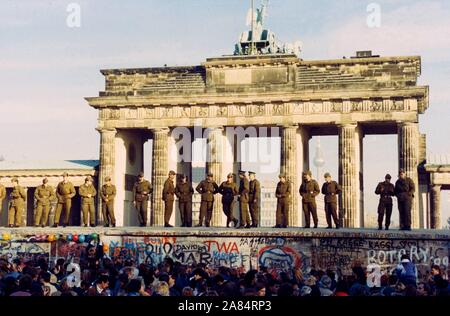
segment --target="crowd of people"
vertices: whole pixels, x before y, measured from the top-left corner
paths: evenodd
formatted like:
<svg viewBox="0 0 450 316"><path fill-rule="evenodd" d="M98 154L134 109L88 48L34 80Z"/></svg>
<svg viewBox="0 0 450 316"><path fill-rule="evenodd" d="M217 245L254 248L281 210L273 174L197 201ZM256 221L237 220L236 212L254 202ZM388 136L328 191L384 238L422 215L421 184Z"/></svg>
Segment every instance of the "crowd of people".
<svg viewBox="0 0 450 316"><path fill-rule="evenodd" d="M0 257L0 296L184 296L257 297L290 296L449 296L449 285L447 272L445 266L431 265L426 275L418 275L416 267L405 255L399 265L387 273L377 275L376 270L369 267L353 266L351 275L343 275L330 270L326 271L311 269L306 274L299 269L284 271L272 271L265 268L247 271L228 267L212 268L201 264L185 265L167 258L155 267L144 264L137 264L131 259L116 258L112 259L91 245L77 264L60 259L50 263L46 257L38 256L30 259L16 258L12 260Z"/></svg>

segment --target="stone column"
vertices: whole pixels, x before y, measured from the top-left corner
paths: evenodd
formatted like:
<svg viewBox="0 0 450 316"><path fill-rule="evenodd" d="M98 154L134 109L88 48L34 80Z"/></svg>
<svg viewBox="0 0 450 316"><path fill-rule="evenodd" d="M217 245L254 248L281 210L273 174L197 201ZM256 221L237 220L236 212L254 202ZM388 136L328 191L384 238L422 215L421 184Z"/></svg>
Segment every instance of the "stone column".
<svg viewBox="0 0 450 316"><path fill-rule="evenodd" d="M100 136L100 160L98 180L98 185L97 192L98 190L97 216L97 220L99 224L103 224L104 220L100 214L102 214L102 200L100 196L100 192L102 187L105 183L105 178L109 176L112 180L113 183L115 183L115 138L117 133L116 129L98 129Z"/></svg>
<svg viewBox="0 0 450 316"><path fill-rule="evenodd" d="M440 204L441 200L441 185L433 185L431 189L431 203L430 214L430 228L433 229L441 229L441 218L440 220L441 214Z"/></svg>
<svg viewBox="0 0 450 316"><path fill-rule="evenodd" d="M287 180L291 182L291 202L289 208L289 213L288 226L299 227L299 222L298 193L299 183L298 183L297 160L297 135L298 125L291 125L282 127L281 144L281 165L280 169L281 173L286 174Z"/></svg>
<svg viewBox="0 0 450 316"><path fill-rule="evenodd" d="M221 127L213 127L208 129L207 136L207 150L206 173L212 173L214 181L219 185L223 180L222 174L223 154L223 133L224 129ZM222 225L222 213L221 198L219 194L215 195L214 207L212 216L211 225L216 227Z"/></svg>
<svg viewBox="0 0 450 316"><path fill-rule="evenodd" d="M153 129L153 139L152 162L152 180L153 192L151 200L152 200L152 208L150 213L151 225L154 226L164 226L164 203L162 200L163 185L168 176L168 138L169 128L161 128L159 129Z"/></svg>
<svg viewBox="0 0 450 316"><path fill-rule="evenodd" d="M407 176L413 180L415 184L415 195L411 212L412 228L417 228L424 227L424 223L420 223L418 203L419 190L418 183L418 167L419 145L419 131L417 123L405 122L400 122L398 126L399 163L399 168L405 170Z"/></svg>
<svg viewBox="0 0 450 316"><path fill-rule="evenodd" d="M355 124L345 124L339 126L339 182L342 187L342 194L340 200L340 210L344 216L343 222L341 218L341 223L346 227L352 227L350 228L358 227L357 216L358 204L357 197L357 192L359 188L358 184L357 186L359 158L356 151L357 147L356 131L357 125Z"/></svg>

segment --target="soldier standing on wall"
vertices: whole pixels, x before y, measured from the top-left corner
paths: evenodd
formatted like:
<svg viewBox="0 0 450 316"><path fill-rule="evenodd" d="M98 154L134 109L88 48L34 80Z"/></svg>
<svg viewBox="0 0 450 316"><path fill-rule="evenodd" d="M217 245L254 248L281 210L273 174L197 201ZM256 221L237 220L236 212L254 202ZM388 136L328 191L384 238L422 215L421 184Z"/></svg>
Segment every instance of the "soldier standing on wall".
<svg viewBox="0 0 450 316"><path fill-rule="evenodd" d="M11 181L13 185L13 189L10 195L10 200L11 198L8 217L9 227L18 227L22 226L22 216L23 210L25 205L26 195L24 188L20 186L17 178L13 178Z"/></svg>
<svg viewBox="0 0 450 316"><path fill-rule="evenodd" d="M103 202L102 205L102 210L104 223L104 227L109 227L110 223L114 228L116 225L114 210L114 201L116 194L116 186L111 183L111 177L107 176L105 179L106 183L102 186L101 193L101 197Z"/></svg>
<svg viewBox="0 0 450 316"><path fill-rule="evenodd" d="M162 198L163 202L164 200L165 206L164 219L165 227L173 227L173 226L169 224L171 216L173 211L173 207L175 198L175 186L174 181L176 173L175 172L171 170L169 173L168 178L165 182L163 187Z"/></svg>
<svg viewBox="0 0 450 316"><path fill-rule="evenodd" d="M79 194L81 197L81 208L83 216L83 222L85 227L87 227L89 221L90 227L95 227L96 218L95 215L95 206L94 199L97 194L97 191L94 186L92 177L88 176L85 180L85 183L79 187Z"/></svg>
<svg viewBox="0 0 450 316"><path fill-rule="evenodd" d="M303 180L300 186L299 193L302 197L302 206L305 217L306 223L305 228L310 228L310 220L312 215L313 220L314 224L314 228L318 228L317 204L316 205L315 197L320 194L319 186L316 180L312 179L312 175L311 171L306 171L308 172L303 172Z"/></svg>
<svg viewBox="0 0 450 316"><path fill-rule="evenodd" d="M214 195L217 194L219 189L217 184L214 182L212 173L208 173L206 179L200 182L198 186L196 187L196 191L201 194L201 200L199 222L197 227L201 227L204 223L206 227L210 227L210 224L212 217L214 202Z"/></svg>
<svg viewBox="0 0 450 316"><path fill-rule="evenodd" d="M175 189L175 193L178 199L179 204L180 216L182 224L181 227L192 227L192 198L194 191L190 183L188 183L188 177L185 175L181 175L181 182L178 183Z"/></svg>
<svg viewBox="0 0 450 316"><path fill-rule="evenodd" d="M140 227L145 227L147 223L147 213L149 197L153 192L152 186L150 182L144 179L144 173L142 172L138 175L138 179L135 183L133 189L133 193L134 199L133 203L138 213L138 218L140 223Z"/></svg>
<svg viewBox="0 0 450 316"><path fill-rule="evenodd" d="M259 210L261 198L261 190L260 183L256 178L256 173L250 171L249 174L250 183L249 184L249 204L250 212L252 223L251 227L256 228L259 226L259 214L260 214Z"/></svg>
<svg viewBox="0 0 450 316"><path fill-rule="evenodd" d="M392 197L395 196L395 190L394 186L391 182L391 175L387 174L385 177L385 181L378 184L374 193L381 196L380 197L378 208L378 229L382 231L383 225L383 218L386 213L385 229L388 230L390 225L393 203Z"/></svg>
<svg viewBox="0 0 450 316"><path fill-rule="evenodd" d="M237 184L233 180L235 175L231 173L227 175L227 181L222 182L219 188L219 192L222 196L222 201L223 211L227 219L226 227L228 228L231 222L233 222L235 228L237 226L238 220L234 217L233 213L235 202L235 198L238 194Z"/></svg>
<svg viewBox="0 0 450 316"><path fill-rule="evenodd" d="M330 229L332 228L332 218L334 222L337 229L341 228L340 227L340 220L337 214L337 197L341 192L341 186L337 182L332 180L331 174L327 172L324 176L325 182L322 187L322 193L324 196L325 207L325 211L327 223L327 228Z"/></svg>
<svg viewBox="0 0 450 316"><path fill-rule="evenodd" d="M37 187L35 191L34 195L36 202L36 206L34 219L34 223L35 227L41 226L44 227L47 225L50 210L51 202L55 200L56 198L55 192L53 188L48 183L48 178L43 178L43 184Z"/></svg>
<svg viewBox="0 0 450 316"><path fill-rule="evenodd" d="M73 184L68 181L68 174L66 171L63 175L63 180L58 185L56 189L56 194L58 202L55 213L54 223L53 227L58 227L60 219L61 214L64 207L65 213L63 219L63 226L65 227L69 225L70 216L72 203L72 199L76 194L76 192Z"/></svg>
<svg viewBox="0 0 450 316"><path fill-rule="evenodd" d="M242 171L239 171L240 182L239 189L239 197L240 219L240 225L236 228L251 228L250 220L249 207L249 181L246 175L246 172L241 170Z"/></svg>
<svg viewBox="0 0 450 316"><path fill-rule="evenodd" d="M398 200L398 204L400 224L400 230L411 230L411 212L412 206L415 190L415 185L412 179L406 176L405 170L401 169L399 172L399 178L396 182L395 187L395 194Z"/></svg>
<svg viewBox="0 0 450 316"><path fill-rule="evenodd" d="M2 213L3 202L6 197L6 191L5 186L0 183L0 218ZM1 181L1 177L0 179Z"/></svg>
<svg viewBox="0 0 450 316"><path fill-rule="evenodd" d="M288 224L289 210L289 206L291 198L291 183L286 180L286 176L284 174L280 174L279 177L280 181L277 185L276 192L275 192L277 199L276 222L276 226L273 228L287 228Z"/></svg>

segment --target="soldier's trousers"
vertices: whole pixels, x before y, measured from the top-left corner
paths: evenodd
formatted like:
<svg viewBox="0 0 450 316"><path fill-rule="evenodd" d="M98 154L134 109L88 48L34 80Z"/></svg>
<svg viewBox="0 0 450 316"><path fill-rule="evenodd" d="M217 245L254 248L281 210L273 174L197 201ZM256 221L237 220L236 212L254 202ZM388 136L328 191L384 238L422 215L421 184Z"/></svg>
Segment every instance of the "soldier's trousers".
<svg viewBox="0 0 450 316"><path fill-rule="evenodd" d="M326 219L328 227L332 227L332 218L334 222L334 223L336 227L340 227L340 223L339 219L337 215L337 203L333 202L325 202L325 209Z"/></svg>
<svg viewBox="0 0 450 316"><path fill-rule="evenodd" d="M185 227L192 227L192 202L190 201L188 202L179 202L180 218L181 218L182 226Z"/></svg>
<svg viewBox="0 0 450 316"><path fill-rule="evenodd" d="M141 225L143 226L147 224L147 214L148 204L148 200L143 200L145 201L136 201L136 207L138 214L138 219Z"/></svg>
<svg viewBox="0 0 450 316"><path fill-rule="evenodd" d="M43 204L39 202L38 202L35 210L34 223L35 226L43 225L47 225L48 221L49 214L50 210L50 204Z"/></svg>
<svg viewBox="0 0 450 316"><path fill-rule="evenodd" d="M8 223L9 225L22 226L22 214L24 207L24 203L17 203L17 201L13 207L12 205L9 209L8 216Z"/></svg>
<svg viewBox="0 0 450 316"><path fill-rule="evenodd" d="M411 227L411 217L412 199L402 201L398 201L399 214L400 224L400 229L410 229Z"/></svg>
<svg viewBox="0 0 450 316"><path fill-rule="evenodd" d="M224 213L227 218L227 226L229 226L229 223L235 219L233 214L234 206L234 200L228 201L224 201L222 197L223 214Z"/></svg>
<svg viewBox="0 0 450 316"><path fill-rule="evenodd" d="M164 202L165 209L164 214L164 222L165 224L169 224L171 216L172 216L174 201L175 200L167 200L165 201Z"/></svg>
<svg viewBox="0 0 450 316"><path fill-rule="evenodd" d="M248 202L244 201L245 202L241 201L239 202L240 210L240 226L248 225L252 224L250 222L249 205Z"/></svg>
<svg viewBox="0 0 450 316"><path fill-rule="evenodd" d="M259 223L259 203L257 202L253 203L249 203L250 213L252 224L252 226L257 227L258 227Z"/></svg>
<svg viewBox="0 0 450 316"><path fill-rule="evenodd" d="M276 219L276 225L279 226L287 227L288 223L289 209L289 203L284 201L279 201L277 202Z"/></svg>
<svg viewBox="0 0 450 316"><path fill-rule="evenodd" d="M83 216L83 221L84 225L87 225L88 223L88 218L89 220L89 224L91 225L95 225L95 208L94 203L82 203L81 207Z"/></svg>
<svg viewBox="0 0 450 316"><path fill-rule="evenodd" d="M199 225L203 225L203 222L207 228L208 226L209 228L212 215L214 202L212 201L201 201L200 210Z"/></svg>
<svg viewBox="0 0 450 316"><path fill-rule="evenodd" d="M104 223L105 225L109 225L110 223L113 225L117 224L116 223L114 211L114 201L109 201L107 202L103 202L102 205L102 211Z"/></svg>
<svg viewBox="0 0 450 316"><path fill-rule="evenodd" d="M302 202L302 206L305 217L306 227L310 227L310 221L312 215L314 226L316 226L318 225L317 206L315 201L313 202Z"/></svg>
<svg viewBox="0 0 450 316"><path fill-rule="evenodd" d="M64 213L63 222L66 226L67 225L69 224L72 202L70 199L63 202L58 202L55 213L54 223L59 225L60 217L63 209L63 207L65 212Z"/></svg>
<svg viewBox="0 0 450 316"><path fill-rule="evenodd" d="M387 228L389 228L391 221L391 217L393 206L393 204L391 203L387 203L380 201L378 207L378 221L379 227L382 227L383 223L384 215L386 215L385 226Z"/></svg>

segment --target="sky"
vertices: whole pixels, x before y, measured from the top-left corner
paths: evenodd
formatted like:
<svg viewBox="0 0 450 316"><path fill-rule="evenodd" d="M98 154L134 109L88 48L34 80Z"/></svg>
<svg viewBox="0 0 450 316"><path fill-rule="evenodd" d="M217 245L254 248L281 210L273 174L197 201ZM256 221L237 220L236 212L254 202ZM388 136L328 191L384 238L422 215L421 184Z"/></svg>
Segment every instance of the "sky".
<svg viewBox="0 0 450 316"><path fill-rule="evenodd" d="M0 156L10 160L98 159L99 136L96 130L97 113L87 105L84 97L97 95L104 87L104 79L98 69L111 68L194 65L203 62L206 58L232 53L240 33L246 29L246 16L250 1L243 0L133 0L127 1L111 0L55 1L33 0L1 0L0 6ZM279 40L287 42L302 41L301 58L307 60L339 58L353 56L357 50L370 50L381 56L422 55L422 75L418 84L430 86L430 108L420 118L420 131L427 134L428 154L444 156L450 154L450 45L450 2L445 0L390 0L376 1L354 0L271 0L269 6L267 27L277 34ZM386 172L397 173L396 136L367 136L364 143L365 188L371 193ZM327 161L324 168L337 174L337 136L320 140ZM67 26L68 6L71 2L80 6L81 27ZM367 9L371 3L380 8L380 27L369 27L367 20L370 13ZM447 191L443 196L444 215L450 216L450 196ZM376 208L376 199L370 193L366 206L373 213ZM383 159L379 159L379 149L383 147ZM312 139L310 146L314 149L317 139Z"/></svg>

